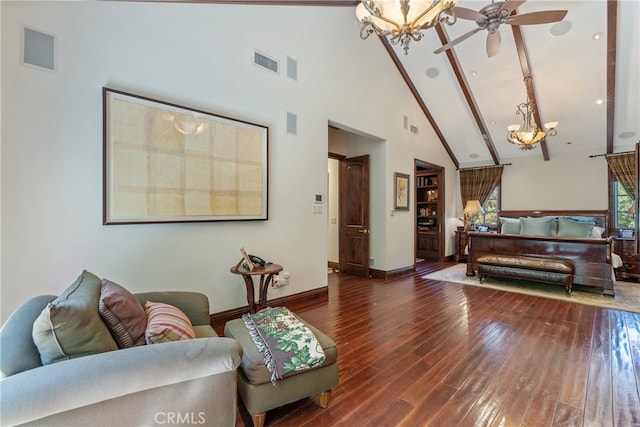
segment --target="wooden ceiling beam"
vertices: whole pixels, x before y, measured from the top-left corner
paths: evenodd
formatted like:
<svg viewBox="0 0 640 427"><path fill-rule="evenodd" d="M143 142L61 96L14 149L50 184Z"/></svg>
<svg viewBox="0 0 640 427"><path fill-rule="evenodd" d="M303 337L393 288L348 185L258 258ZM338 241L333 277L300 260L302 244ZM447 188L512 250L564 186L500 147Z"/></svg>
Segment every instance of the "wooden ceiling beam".
<svg viewBox="0 0 640 427"><path fill-rule="evenodd" d="M114 1L129 2L141 2L164 3L184 3L217 4L260 5L303 6L338 6L353 7L360 3L360 1L348 0L116 0Z"/></svg>
<svg viewBox="0 0 640 427"><path fill-rule="evenodd" d="M609 154L613 153L614 147L615 90L616 78L616 57L617 35L617 0L607 0L607 49L606 88L607 97L606 102L606 153Z"/></svg>
<svg viewBox="0 0 640 427"><path fill-rule="evenodd" d="M536 96L533 78L531 74L530 63L526 47L520 26L511 25L517 51L520 63L528 97L535 107L534 112L534 119L539 126L542 127L543 123L541 119L541 113L539 104ZM548 161L550 159L545 137L540 143L544 161ZM515 11L514 15L518 13Z"/></svg>
<svg viewBox="0 0 640 427"><path fill-rule="evenodd" d="M495 165L500 165L500 159L494 144L492 140L490 132L484 120L474 96L463 72L456 54L453 48L445 50L445 52L465 98L479 130L487 147ZM449 38L443 26L439 23L435 28L442 45L449 43Z"/></svg>

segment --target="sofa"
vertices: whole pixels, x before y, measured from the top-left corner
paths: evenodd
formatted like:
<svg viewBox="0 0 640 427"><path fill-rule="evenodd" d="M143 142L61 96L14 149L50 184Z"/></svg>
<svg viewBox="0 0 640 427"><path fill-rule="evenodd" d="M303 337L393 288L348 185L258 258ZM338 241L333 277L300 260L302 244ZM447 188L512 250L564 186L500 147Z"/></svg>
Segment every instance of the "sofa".
<svg viewBox="0 0 640 427"><path fill-rule="evenodd" d="M218 337L209 323L209 305L207 296L192 292L150 292L133 294L143 306L146 300L168 304L181 310L190 320L197 339L185 339L157 344L141 345L72 358L43 365L39 348L34 342L34 323L56 297L52 295L37 296L24 303L9 317L0 330L0 425L93 426L125 426L182 425L235 426L237 410L237 395L236 370L241 363L242 350L238 342L230 338Z"/></svg>

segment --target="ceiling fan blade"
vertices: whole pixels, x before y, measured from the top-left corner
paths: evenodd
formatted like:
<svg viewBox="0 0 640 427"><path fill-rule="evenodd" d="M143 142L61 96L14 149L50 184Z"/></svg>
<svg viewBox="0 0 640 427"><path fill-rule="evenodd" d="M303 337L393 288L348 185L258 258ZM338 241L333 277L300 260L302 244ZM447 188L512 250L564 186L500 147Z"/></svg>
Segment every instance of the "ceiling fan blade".
<svg viewBox="0 0 640 427"><path fill-rule="evenodd" d="M567 15L567 10L553 10L551 11L545 11L533 12L514 16L510 19L509 23L512 25L527 25L542 24L556 22L561 21Z"/></svg>
<svg viewBox="0 0 640 427"><path fill-rule="evenodd" d="M476 21L479 20L483 20L488 19L483 14L477 11L470 9L462 7L457 7L457 6L452 9L452 11L457 18Z"/></svg>
<svg viewBox="0 0 640 427"><path fill-rule="evenodd" d="M500 10L505 10L510 13L521 5L527 1L525 0L507 0Z"/></svg>
<svg viewBox="0 0 640 427"><path fill-rule="evenodd" d="M470 37L479 31L483 29L479 27L478 27L473 30L468 32L461 36L451 41L444 45L440 48L434 51L436 54L444 52L444 51L449 49L460 42Z"/></svg>
<svg viewBox="0 0 640 427"><path fill-rule="evenodd" d="M501 44L501 38L499 30L493 33L489 33L487 37L486 44L486 48L488 57L492 57L496 55L500 52Z"/></svg>

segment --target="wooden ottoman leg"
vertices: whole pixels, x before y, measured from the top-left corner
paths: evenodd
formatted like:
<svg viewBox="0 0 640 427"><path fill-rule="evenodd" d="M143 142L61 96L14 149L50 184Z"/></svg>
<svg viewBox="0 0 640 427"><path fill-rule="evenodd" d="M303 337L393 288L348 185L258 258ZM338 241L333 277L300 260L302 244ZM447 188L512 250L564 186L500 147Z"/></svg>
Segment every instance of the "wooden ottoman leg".
<svg viewBox="0 0 640 427"><path fill-rule="evenodd" d="M323 408L327 408L328 406L331 394L331 390L323 392L320 395L320 406Z"/></svg>
<svg viewBox="0 0 640 427"><path fill-rule="evenodd" d="M266 412L265 412L257 414L253 415L252 416L253 427L263 427L264 425L265 420L266 416Z"/></svg>

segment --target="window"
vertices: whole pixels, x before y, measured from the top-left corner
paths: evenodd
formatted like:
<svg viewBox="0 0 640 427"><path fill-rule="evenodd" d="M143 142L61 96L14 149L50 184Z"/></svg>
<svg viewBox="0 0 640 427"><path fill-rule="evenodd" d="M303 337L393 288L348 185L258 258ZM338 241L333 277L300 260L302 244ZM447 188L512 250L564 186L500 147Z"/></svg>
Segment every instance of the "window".
<svg viewBox="0 0 640 427"><path fill-rule="evenodd" d="M633 201L619 181L614 181L614 199L615 221L615 228L634 228L634 215L630 211L633 206Z"/></svg>
<svg viewBox="0 0 640 427"><path fill-rule="evenodd" d="M490 225L497 225L498 215L498 206L499 190L499 186L496 186L493 190L491 194L487 199L483 205L484 213L479 213L475 220L475 224Z"/></svg>

